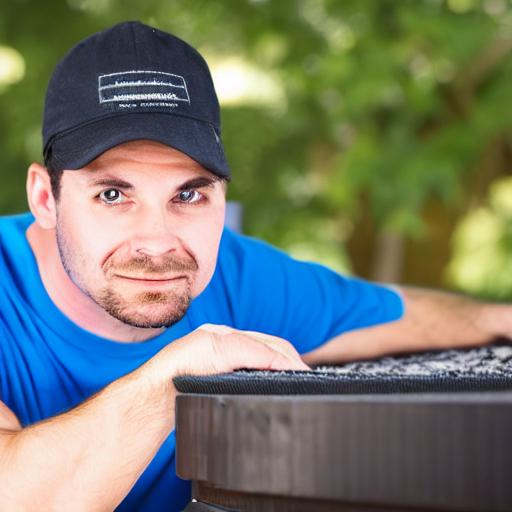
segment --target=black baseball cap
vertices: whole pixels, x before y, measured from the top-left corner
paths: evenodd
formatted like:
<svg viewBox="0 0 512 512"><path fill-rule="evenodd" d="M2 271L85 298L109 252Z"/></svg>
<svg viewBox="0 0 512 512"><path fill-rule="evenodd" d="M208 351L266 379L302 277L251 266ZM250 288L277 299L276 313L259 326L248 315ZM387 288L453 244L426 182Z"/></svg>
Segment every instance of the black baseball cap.
<svg viewBox="0 0 512 512"><path fill-rule="evenodd" d="M229 178L230 172L220 138L220 110L212 79L206 62L196 50L177 37L135 21L119 24L89 37L73 47L57 65L50 80L46 94L43 127L43 149L45 164L55 170L80 169L107 150L121 143L141 139L148 139L168 145L186 154L216 175Z"/></svg>

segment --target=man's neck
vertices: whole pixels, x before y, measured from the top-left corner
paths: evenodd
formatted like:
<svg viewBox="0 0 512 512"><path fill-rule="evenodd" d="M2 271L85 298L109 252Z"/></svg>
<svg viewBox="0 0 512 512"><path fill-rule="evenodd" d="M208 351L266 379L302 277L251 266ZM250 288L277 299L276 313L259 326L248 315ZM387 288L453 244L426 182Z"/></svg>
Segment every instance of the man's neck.
<svg viewBox="0 0 512 512"><path fill-rule="evenodd" d="M71 280L63 267L57 246L55 230L42 229L35 221L27 230L26 235L36 259L43 284L52 301L60 311L80 327L96 335L121 342L134 342L146 340L161 333L163 329L144 329L130 326L114 318L80 290Z"/></svg>

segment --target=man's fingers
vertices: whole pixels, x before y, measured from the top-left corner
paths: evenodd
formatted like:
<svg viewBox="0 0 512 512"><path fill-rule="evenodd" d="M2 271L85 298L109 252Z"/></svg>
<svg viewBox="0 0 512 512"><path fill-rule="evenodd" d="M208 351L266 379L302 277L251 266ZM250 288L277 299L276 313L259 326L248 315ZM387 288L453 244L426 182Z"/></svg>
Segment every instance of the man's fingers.
<svg viewBox="0 0 512 512"><path fill-rule="evenodd" d="M276 347L273 343L235 332L224 336L221 341L223 348L222 352L228 356L228 362L230 367L228 371L243 368L269 370L307 370L310 368L301 360L300 356L292 356L282 350L282 347Z"/></svg>
<svg viewBox="0 0 512 512"><path fill-rule="evenodd" d="M243 335L270 346L276 350L295 359L299 359L300 356L292 344L282 338L264 333L253 331L245 331L237 330L228 326L211 324L204 324L199 329L221 335L236 334Z"/></svg>
<svg viewBox="0 0 512 512"><path fill-rule="evenodd" d="M279 337L263 333L252 331L243 331L244 334L257 340L267 344L284 353L294 358L300 358L299 354L293 345L287 341Z"/></svg>
<svg viewBox="0 0 512 512"><path fill-rule="evenodd" d="M264 333L253 331L238 330L224 325L205 324L198 329L201 329L213 333L222 335L235 334L240 334L266 344L272 347L276 350L295 359L300 359L300 356L292 344L282 338Z"/></svg>
<svg viewBox="0 0 512 512"><path fill-rule="evenodd" d="M306 370L310 369L302 360L291 344L281 338L261 333L249 331L240 331L226 326L207 324L197 329L208 332L211 336L212 351L215 361L210 361L217 371L230 371L240 368L282 370Z"/></svg>

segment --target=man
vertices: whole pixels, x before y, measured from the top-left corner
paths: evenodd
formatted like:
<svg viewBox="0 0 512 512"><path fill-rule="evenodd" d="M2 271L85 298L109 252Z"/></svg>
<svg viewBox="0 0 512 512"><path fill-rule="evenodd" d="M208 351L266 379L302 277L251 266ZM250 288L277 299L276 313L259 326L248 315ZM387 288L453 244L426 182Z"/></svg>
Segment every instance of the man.
<svg viewBox="0 0 512 512"><path fill-rule="evenodd" d="M28 171L27 192L31 214L0 219L0 511L63 510L108 510L179 511L189 499L189 485L176 477L174 467L174 376L185 373L208 374L246 368L303 370L307 364L342 361L405 351L484 344L512 332L510 306L491 305L437 292L408 289L397 290L338 275L318 265L298 262L264 243L223 230L226 183L231 176L221 146L218 103L206 63L195 50L177 38L132 21L92 36L72 49L58 65L48 87L43 126L45 166L33 163Z"/></svg>

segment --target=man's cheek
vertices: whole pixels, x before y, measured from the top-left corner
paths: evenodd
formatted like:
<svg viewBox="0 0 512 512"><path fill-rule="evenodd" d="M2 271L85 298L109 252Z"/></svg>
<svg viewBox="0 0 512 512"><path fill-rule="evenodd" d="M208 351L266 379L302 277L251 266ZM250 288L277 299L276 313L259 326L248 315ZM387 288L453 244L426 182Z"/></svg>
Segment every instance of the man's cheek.
<svg viewBox="0 0 512 512"><path fill-rule="evenodd" d="M102 253L109 253L113 251L122 244L123 235L123 231L120 226L115 224L111 225L107 222L102 222L97 220L93 222L82 223L75 232L75 236L78 242L82 247L86 248L87 252Z"/></svg>
<svg viewBox="0 0 512 512"><path fill-rule="evenodd" d="M206 252L205 250L197 261L199 266L199 271L194 288L194 295L201 293L210 281L215 271L218 253L218 245L212 241L212 243Z"/></svg>
<svg viewBox="0 0 512 512"><path fill-rule="evenodd" d="M215 224L210 224L207 226L201 226L201 228L197 230L193 242L197 254L200 255L209 260L217 254L222 234L223 224L223 221Z"/></svg>

